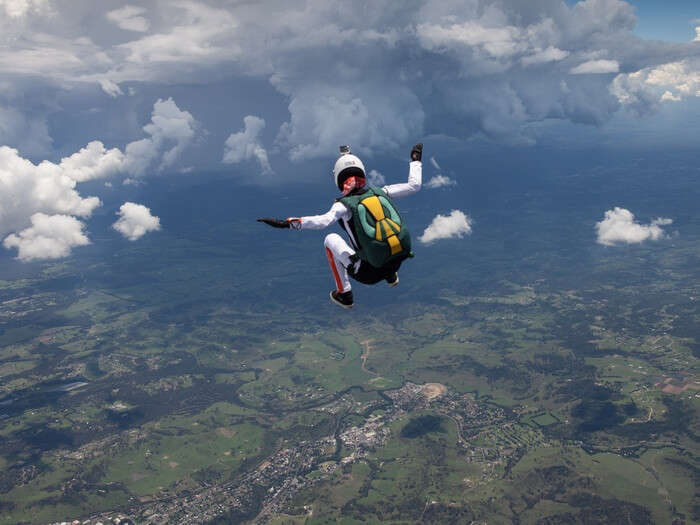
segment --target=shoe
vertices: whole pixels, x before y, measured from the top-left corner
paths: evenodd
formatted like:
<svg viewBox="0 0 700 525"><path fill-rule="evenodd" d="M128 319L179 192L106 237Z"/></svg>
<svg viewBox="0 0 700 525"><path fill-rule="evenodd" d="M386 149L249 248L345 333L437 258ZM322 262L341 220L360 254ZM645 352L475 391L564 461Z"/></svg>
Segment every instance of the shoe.
<svg viewBox="0 0 700 525"><path fill-rule="evenodd" d="M398 274L399 273L395 272L389 276L385 279L389 286L393 287L398 285L399 283L399 279Z"/></svg>
<svg viewBox="0 0 700 525"><path fill-rule="evenodd" d="M331 301L346 309L350 309L353 307L354 303L353 295L351 290L341 293L336 290L330 291L330 297Z"/></svg>

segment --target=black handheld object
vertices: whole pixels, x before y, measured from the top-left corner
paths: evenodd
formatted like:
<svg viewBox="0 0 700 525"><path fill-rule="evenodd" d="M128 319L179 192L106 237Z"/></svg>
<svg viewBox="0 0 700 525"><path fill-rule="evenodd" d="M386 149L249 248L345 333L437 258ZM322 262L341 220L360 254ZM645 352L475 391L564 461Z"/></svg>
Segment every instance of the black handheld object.
<svg viewBox="0 0 700 525"><path fill-rule="evenodd" d="M422 159L422 154L423 144L421 143L417 143L419 144L414 145L411 151L411 160L414 161L421 161Z"/></svg>
<svg viewBox="0 0 700 525"><path fill-rule="evenodd" d="M287 219L263 218L259 218L256 222L262 222L272 227L279 228L290 228L290 223Z"/></svg>

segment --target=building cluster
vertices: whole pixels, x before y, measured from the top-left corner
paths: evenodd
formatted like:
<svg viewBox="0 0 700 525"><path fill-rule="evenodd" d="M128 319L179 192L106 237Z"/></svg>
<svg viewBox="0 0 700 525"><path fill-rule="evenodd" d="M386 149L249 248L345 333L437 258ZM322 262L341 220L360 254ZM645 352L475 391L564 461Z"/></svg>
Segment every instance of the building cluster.
<svg viewBox="0 0 700 525"><path fill-rule="evenodd" d="M52 293L41 293L30 296L19 297L5 300L0 300L0 319L4 322L20 320L34 313L38 313L47 308L57 305L57 296Z"/></svg>
<svg viewBox="0 0 700 525"><path fill-rule="evenodd" d="M385 422L385 418L381 416L371 416L361 427L355 426L349 428L340 434L340 438L346 447L355 449L355 453L379 447L383 445L389 436L390 431Z"/></svg>

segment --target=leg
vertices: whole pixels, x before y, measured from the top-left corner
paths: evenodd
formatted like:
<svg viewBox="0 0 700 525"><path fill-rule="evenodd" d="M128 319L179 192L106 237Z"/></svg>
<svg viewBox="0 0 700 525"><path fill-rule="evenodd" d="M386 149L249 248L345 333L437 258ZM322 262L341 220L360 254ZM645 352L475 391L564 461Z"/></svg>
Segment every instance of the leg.
<svg viewBox="0 0 700 525"><path fill-rule="evenodd" d="M351 290L351 285L348 276L347 268L350 264L350 258L355 252L340 235L333 233L326 236L324 243L325 249L338 292L343 293Z"/></svg>

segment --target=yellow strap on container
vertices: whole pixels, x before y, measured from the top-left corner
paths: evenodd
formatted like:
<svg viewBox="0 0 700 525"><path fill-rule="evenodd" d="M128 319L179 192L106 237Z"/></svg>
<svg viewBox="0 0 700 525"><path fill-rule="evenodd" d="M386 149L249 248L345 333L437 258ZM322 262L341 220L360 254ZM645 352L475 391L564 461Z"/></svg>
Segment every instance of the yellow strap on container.
<svg viewBox="0 0 700 525"><path fill-rule="evenodd" d="M391 251L391 255L394 255L400 252L402 249L401 243L396 235L392 235L386 239L390 247Z"/></svg>
<svg viewBox="0 0 700 525"><path fill-rule="evenodd" d="M397 223L385 216L383 208L380 201L377 196L372 196L360 201L367 209L375 220L376 224L375 229L376 229L375 238L378 241L386 240L390 247L392 256L399 253L403 248L396 234L401 230Z"/></svg>
<svg viewBox="0 0 700 525"><path fill-rule="evenodd" d="M365 199L361 202L369 211L370 213L376 221L380 221L385 218L385 214L380 201L377 196L372 196Z"/></svg>

